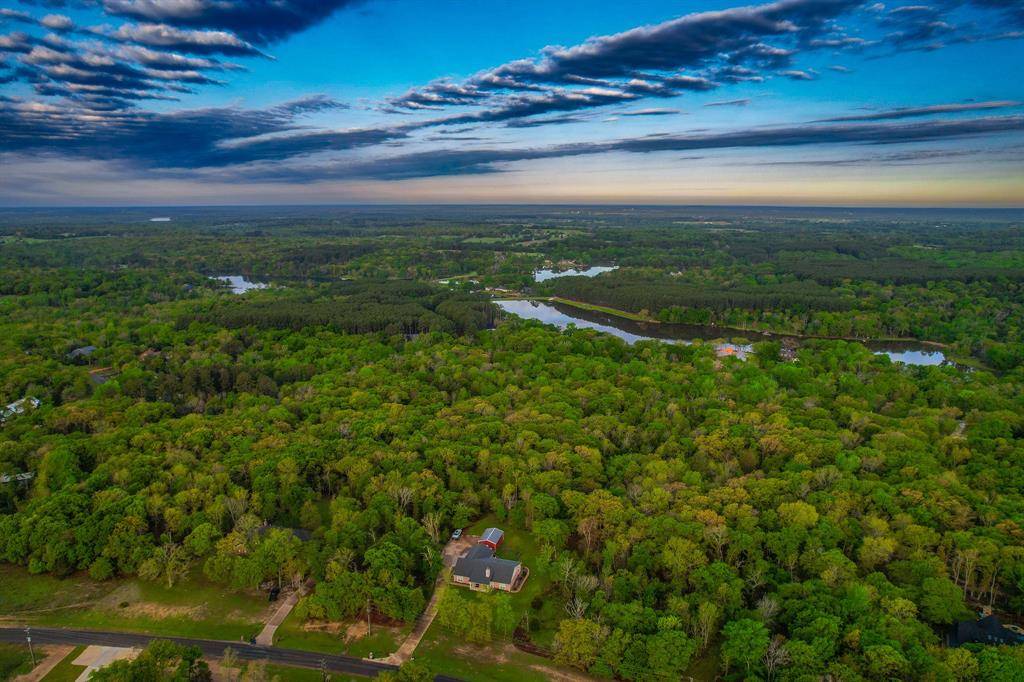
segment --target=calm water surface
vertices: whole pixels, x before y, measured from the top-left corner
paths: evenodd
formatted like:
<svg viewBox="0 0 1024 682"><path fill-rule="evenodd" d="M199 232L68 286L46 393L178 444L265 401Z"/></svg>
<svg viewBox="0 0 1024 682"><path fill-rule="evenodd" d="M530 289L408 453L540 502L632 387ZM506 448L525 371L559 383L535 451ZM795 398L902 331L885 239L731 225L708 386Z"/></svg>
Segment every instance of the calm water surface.
<svg viewBox="0 0 1024 682"><path fill-rule="evenodd" d="M228 283L233 294L243 294L251 290L267 288L267 283L249 281L243 275L230 275L217 277L213 278Z"/></svg>
<svg viewBox="0 0 1024 682"><path fill-rule="evenodd" d="M723 338L737 337L773 339L783 339L786 335L758 334L729 328L694 325L645 323L563 305L523 300L499 300L494 302L505 311L526 319L532 319L564 329L571 324L577 327L592 329L614 335L631 344L641 340L657 340L687 344L697 340L714 341L717 350L726 351L742 359L753 349L750 343L722 342ZM912 342L867 342L863 344L877 354L887 355L893 361L911 365L939 365L946 361L944 353L924 344Z"/></svg>
<svg viewBox="0 0 1024 682"><path fill-rule="evenodd" d="M619 266L593 266L582 269L573 269L558 271L547 269L538 270L534 272L534 281L540 282L560 277L571 276L578 276L593 277L603 273L616 270Z"/></svg>

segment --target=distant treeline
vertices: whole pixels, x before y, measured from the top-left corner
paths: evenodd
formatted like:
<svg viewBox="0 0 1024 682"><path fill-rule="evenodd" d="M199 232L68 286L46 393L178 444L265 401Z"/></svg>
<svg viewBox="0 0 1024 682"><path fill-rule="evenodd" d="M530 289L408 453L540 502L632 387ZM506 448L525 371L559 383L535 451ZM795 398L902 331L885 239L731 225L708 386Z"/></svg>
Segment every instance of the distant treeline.
<svg viewBox="0 0 1024 682"><path fill-rule="evenodd" d="M674 307L683 307L716 310L768 308L772 309L841 311L852 309L854 300L838 296L828 288L811 281L786 282L767 285L751 284L715 288L667 279L635 276L627 272L606 274L596 278L578 277L567 277L551 280L550 289L556 296L632 311L647 310L653 312Z"/></svg>
<svg viewBox="0 0 1024 682"><path fill-rule="evenodd" d="M428 284L412 282L351 283L340 288L344 293L326 298L316 298L305 293L257 299L241 298L217 302L207 311L184 316L181 321L186 324L192 321L209 322L229 328L249 327L296 330L312 326L324 327L338 332L359 333L415 334L435 331L462 334L494 326L497 310L487 299L471 294L442 291Z"/></svg>
<svg viewBox="0 0 1024 682"><path fill-rule="evenodd" d="M828 285L840 284L846 280L863 280L901 284L910 284L944 280L973 281L996 280L1002 278L1014 281L1024 281L1024 269L1001 268L982 265L963 265L953 267L933 261L898 258L881 258L870 260L863 260L855 258L838 258L819 255L788 255L778 259L778 267L780 271Z"/></svg>

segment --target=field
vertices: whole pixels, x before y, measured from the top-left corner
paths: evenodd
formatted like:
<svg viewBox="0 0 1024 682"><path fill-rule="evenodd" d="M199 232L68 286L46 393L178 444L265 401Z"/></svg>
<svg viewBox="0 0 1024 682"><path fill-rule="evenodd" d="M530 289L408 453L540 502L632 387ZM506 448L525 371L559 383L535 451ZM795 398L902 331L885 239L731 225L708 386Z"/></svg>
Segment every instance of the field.
<svg viewBox="0 0 1024 682"><path fill-rule="evenodd" d="M5 680L10 679L20 674L27 672L31 669L31 660L30 653L27 646L8 644L0 644L0 680Z"/></svg>
<svg viewBox="0 0 1024 682"><path fill-rule="evenodd" d="M346 633L351 623L326 623L323 630L305 629L293 611L279 627L275 635L275 646L327 653L364 657L384 658L395 650L411 629L411 624L402 627L374 625L369 635L352 638L346 642Z"/></svg>
<svg viewBox="0 0 1024 682"><path fill-rule="evenodd" d="M232 640L249 638L259 631L270 607L262 595L235 591L212 584L196 572L171 589L138 579L116 580L98 582L79 575L61 579L45 575L32 575L22 568L5 565L0 567L0 580L6 587L0 598L0 621L73 628L142 632L163 635Z"/></svg>

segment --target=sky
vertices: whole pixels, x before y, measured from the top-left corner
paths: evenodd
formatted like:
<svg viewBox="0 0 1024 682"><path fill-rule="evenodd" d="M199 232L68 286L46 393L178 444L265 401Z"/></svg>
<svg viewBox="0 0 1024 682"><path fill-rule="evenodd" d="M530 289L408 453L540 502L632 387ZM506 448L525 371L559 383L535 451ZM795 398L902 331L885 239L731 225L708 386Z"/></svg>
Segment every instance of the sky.
<svg viewBox="0 0 1024 682"><path fill-rule="evenodd" d="M653 0L622 3L565 0L0 0L0 206L396 203L582 203L1024 207L1024 0L784 0L763 4Z"/></svg>

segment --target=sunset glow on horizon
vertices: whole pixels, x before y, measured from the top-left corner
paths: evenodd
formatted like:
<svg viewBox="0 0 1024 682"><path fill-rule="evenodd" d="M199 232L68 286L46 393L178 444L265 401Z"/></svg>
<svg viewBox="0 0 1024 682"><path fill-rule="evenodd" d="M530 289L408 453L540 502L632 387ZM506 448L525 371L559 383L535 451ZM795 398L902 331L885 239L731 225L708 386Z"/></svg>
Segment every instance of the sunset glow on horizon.
<svg viewBox="0 0 1024 682"><path fill-rule="evenodd" d="M0 12L0 204L8 206L387 203L601 203L1024 207L1024 79L1009 76L1024 72L1024 7L976 0L903 5L847 0L789 0L757 5L650 0L612 8L579 1L494 7L401 0L246 2L105 0L97 2L5 3Z"/></svg>

